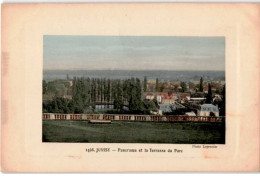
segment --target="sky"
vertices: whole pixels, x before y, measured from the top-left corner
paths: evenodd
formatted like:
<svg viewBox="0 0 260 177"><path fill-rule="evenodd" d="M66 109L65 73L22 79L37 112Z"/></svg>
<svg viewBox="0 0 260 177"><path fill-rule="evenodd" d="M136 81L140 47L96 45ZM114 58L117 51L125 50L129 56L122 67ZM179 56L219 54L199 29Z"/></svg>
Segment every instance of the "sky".
<svg viewBox="0 0 260 177"><path fill-rule="evenodd" d="M58 35L45 35L43 43L43 69L46 70L108 70L190 70L225 71L225 37L184 37L162 36L80 36Z"/></svg>

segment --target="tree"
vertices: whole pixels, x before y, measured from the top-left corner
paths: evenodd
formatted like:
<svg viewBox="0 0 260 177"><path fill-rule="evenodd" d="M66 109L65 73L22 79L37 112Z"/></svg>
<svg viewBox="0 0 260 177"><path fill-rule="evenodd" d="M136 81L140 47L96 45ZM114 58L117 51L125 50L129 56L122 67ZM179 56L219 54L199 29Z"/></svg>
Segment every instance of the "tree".
<svg viewBox="0 0 260 177"><path fill-rule="evenodd" d="M203 78L201 76L200 80L199 91L202 92L203 92Z"/></svg>
<svg viewBox="0 0 260 177"><path fill-rule="evenodd" d="M96 79L92 78L91 81L91 102L94 103L95 103L96 99Z"/></svg>
<svg viewBox="0 0 260 177"><path fill-rule="evenodd" d="M47 91L47 84L45 80L43 80L42 86L43 92L44 95Z"/></svg>
<svg viewBox="0 0 260 177"><path fill-rule="evenodd" d="M178 89L179 85L177 84L174 85L174 90L177 91L178 91Z"/></svg>
<svg viewBox="0 0 260 177"><path fill-rule="evenodd" d="M182 92L183 92L187 91L187 87L185 82L181 82Z"/></svg>
<svg viewBox="0 0 260 177"><path fill-rule="evenodd" d="M70 100L68 103L69 114L70 113L74 113L75 109L75 105L74 100Z"/></svg>
<svg viewBox="0 0 260 177"><path fill-rule="evenodd" d="M131 78L131 80L128 80L125 88L128 94L128 99L129 111L132 113L139 113L143 111L143 103L141 98L142 94L141 85L140 79L136 78ZM126 96L127 96L127 94L123 94Z"/></svg>
<svg viewBox="0 0 260 177"><path fill-rule="evenodd" d="M155 90L158 91L159 91L159 80L160 79L156 78L156 85Z"/></svg>
<svg viewBox="0 0 260 177"><path fill-rule="evenodd" d="M224 85L221 93L222 97L222 101L221 101L219 106L220 112L219 111L220 115L221 116L225 116L226 113L225 108L226 104L224 103L226 103L226 99L225 96L226 92L225 85Z"/></svg>
<svg viewBox="0 0 260 177"><path fill-rule="evenodd" d="M211 84L208 84L208 92L206 98L206 103L212 103L212 95Z"/></svg>
<svg viewBox="0 0 260 177"><path fill-rule="evenodd" d="M96 103L99 101L103 102L104 101L108 103L113 101L114 106L117 111L123 111L123 105L128 104L129 110L132 113L144 113L145 109L145 106L142 100L142 96L143 88L142 90L143 83L137 78L133 78L125 80L115 80L96 78L86 78L82 77L80 78L74 77L72 87L66 85L67 81L57 81L49 82L48 84L43 81L43 89L47 84L48 88L48 92L56 93L56 97L51 101L43 101L43 112L64 113L86 113L89 109L91 105L94 109ZM65 93L67 89L71 89L72 100L59 97ZM149 103L149 105L153 105L155 103ZM45 88L43 92L45 93Z"/></svg>
<svg viewBox="0 0 260 177"><path fill-rule="evenodd" d="M62 113L66 114L70 113L74 113L74 105L70 105L73 103L73 100L69 100L64 98L58 97L54 97L54 98L51 102L50 100L46 101L43 101L43 112L48 113Z"/></svg>
<svg viewBox="0 0 260 177"><path fill-rule="evenodd" d="M144 92L148 91L147 90L147 77L145 75L144 80Z"/></svg>
<svg viewBox="0 0 260 177"><path fill-rule="evenodd" d="M123 106L123 96L122 89L120 85L121 85L120 81L118 80L116 84L115 82L114 95L115 99L114 100L114 108L118 111L122 110Z"/></svg>
<svg viewBox="0 0 260 177"><path fill-rule="evenodd" d="M142 96L141 83L140 79L136 78L136 94L137 108L138 110L142 110L143 109L142 98Z"/></svg>
<svg viewBox="0 0 260 177"><path fill-rule="evenodd" d="M160 84L158 91L161 92L163 92L165 88L165 86L163 82L162 84Z"/></svg>
<svg viewBox="0 0 260 177"><path fill-rule="evenodd" d="M101 96L100 98L101 94L101 83L99 77L97 80L98 87L97 85L97 95L98 93L97 98L98 96L97 100L99 103Z"/></svg>
<svg viewBox="0 0 260 177"><path fill-rule="evenodd" d="M59 113L59 110L58 105L56 100L53 100L51 106L52 104L52 107L51 112L54 113Z"/></svg>
<svg viewBox="0 0 260 177"><path fill-rule="evenodd" d="M73 79L72 86L72 96L73 98L76 94L76 84L77 80L75 76Z"/></svg>
<svg viewBox="0 0 260 177"><path fill-rule="evenodd" d="M158 109L155 102L154 101L150 101L146 100L144 102L143 100L144 109L144 113L149 114L150 114L151 111L156 112L158 111Z"/></svg>
<svg viewBox="0 0 260 177"><path fill-rule="evenodd" d="M101 84L100 82L101 85L100 87L101 89L100 93L101 91L101 102L103 102L104 98L104 82L105 84L104 79L101 79Z"/></svg>
<svg viewBox="0 0 260 177"><path fill-rule="evenodd" d="M108 79L107 84L107 99L106 99L109 104L110 101L110 97L111 91L110 87L111 89L110 83L110 79Z"/></svg>

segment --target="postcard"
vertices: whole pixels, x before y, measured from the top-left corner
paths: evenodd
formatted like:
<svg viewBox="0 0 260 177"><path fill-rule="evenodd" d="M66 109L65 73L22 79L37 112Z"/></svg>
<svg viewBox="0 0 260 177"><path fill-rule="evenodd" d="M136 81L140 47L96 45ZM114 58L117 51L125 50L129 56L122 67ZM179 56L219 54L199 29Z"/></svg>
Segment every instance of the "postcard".
<svg viewBox="0 0 260 177"><path fill-rule="evenodd" d="M259 171L259 42L259 4L215 4L139 3L87 4L3 4L2 9L2 132L1 151L2 171L7 172L127 172L226 171Z"/></svg>

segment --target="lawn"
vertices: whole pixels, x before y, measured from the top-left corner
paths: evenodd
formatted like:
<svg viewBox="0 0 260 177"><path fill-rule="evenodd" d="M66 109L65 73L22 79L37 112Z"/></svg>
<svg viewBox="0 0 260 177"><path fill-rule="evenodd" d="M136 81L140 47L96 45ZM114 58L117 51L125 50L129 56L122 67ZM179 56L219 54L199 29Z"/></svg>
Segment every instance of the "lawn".
<svg viewBox="0 0 260 177"><path fill-rule="evenodd" d="M65 120L61 121L49 120L43 120L43 133L42 142L65 142L100 143L157 143L180 144L225 144L225 126L221 124L203 123L169 123L147 122L128 122L122 121L112 122L112 124L91 124L86 121L77 121Z"/></svg>

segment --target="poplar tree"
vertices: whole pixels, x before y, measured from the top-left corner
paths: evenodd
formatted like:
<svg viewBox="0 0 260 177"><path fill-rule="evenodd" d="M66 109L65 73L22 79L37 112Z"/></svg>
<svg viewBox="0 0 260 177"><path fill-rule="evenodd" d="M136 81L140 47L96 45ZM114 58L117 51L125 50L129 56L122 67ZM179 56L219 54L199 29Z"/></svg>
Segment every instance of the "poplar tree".
<svg viewBox="0 0 260 177"><path fill-rule="evenodd" d="M156 78L156 85L155 89L158 93L159 89L159 80L160 79Z"/></svg>
<svg viewBox="0 0 260 177"><path fill-rule="evenodd" d="M42 85L43 94L45 94L47 91L47 84L45 80L43 80Z"/></svg>
<svg viewBox="0 0 260 177"><path fill-rule="evenodd" d="M212 103L212 95L211 84L208 84L208 93L206 97L206 103Z"/></svg>
<svg viewBox="0 0 260 177"><path fill-rule="evenodd" d="M144 86L144 92L148 91L147 90L147 77L145 75L144 79L144 83L143 88Z"/></svg>
<svg viewBox="0 0 260 177"><path fill-rule="evenodd" d="M181 82L182 92L188 91L187 90L187 86L185 82Z"/></svg>
<svg viewBox="0 0 260 177"><path fill-rule="evenodd" d="M203 92L203 78L201 76L200 80L199 91L202 92Z"/></svg>

